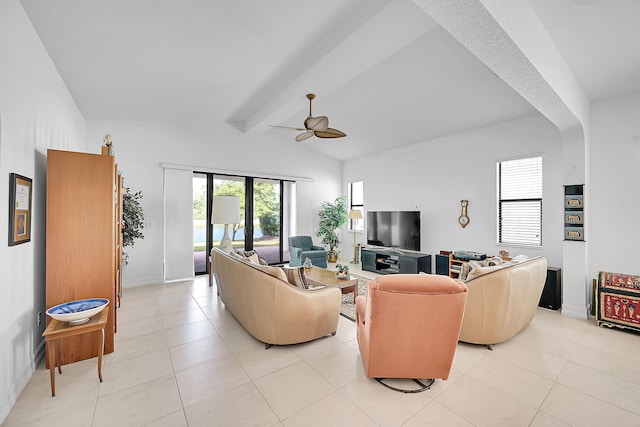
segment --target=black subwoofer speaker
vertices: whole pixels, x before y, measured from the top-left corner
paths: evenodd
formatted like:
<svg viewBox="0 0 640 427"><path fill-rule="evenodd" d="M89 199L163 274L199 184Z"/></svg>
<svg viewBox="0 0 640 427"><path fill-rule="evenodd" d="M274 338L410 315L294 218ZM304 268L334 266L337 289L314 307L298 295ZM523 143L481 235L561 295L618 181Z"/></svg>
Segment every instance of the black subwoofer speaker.
<svg viewBox="0 0 640 427"><path fill-rule="evenodd" d="M440 254L436 254L435 258L436 264L436 274L441 275L449 275L449 256L447 255Z"/></svg>
<svg viewBox="0 0 640 427"><path fill-rule="evenodd" d="M556 310L561 309L562 303L561 268L548 267L545 284L538 306L541 307Z"/></svg>

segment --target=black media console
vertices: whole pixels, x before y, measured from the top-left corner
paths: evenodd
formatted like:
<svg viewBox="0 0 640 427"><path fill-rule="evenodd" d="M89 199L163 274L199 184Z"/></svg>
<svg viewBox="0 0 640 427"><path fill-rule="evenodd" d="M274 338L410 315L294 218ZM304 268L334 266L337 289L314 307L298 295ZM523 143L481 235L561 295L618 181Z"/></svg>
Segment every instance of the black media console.
<svg viewBox="0 0 640 427"><path fill-rule="evenodd" d="M403 250L398 250L382 248L375 249L369 248L363 248L361 251L362 269L368 271L383 274L394 274L398 273L409 274L416 274L420 272L431 273L432 269L431 255Z"/></svg>

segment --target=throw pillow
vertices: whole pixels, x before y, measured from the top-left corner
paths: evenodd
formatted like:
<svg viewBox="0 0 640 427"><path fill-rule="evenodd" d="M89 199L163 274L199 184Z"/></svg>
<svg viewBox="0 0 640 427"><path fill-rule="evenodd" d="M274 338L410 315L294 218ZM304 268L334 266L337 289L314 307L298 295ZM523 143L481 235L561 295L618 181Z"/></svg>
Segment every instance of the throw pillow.
<svg viewBox="0 0 640 427"><path fill-rule="evenodd" d="M467 276L466 281L468 281L504 267L503 265L486 266L481 264L483 263L473 264L470 261L471 270Z"/></svg>
<svg viewBox="0 0 640 427"><path fill-rule="evenodd" d="M529 260L529 257L526 255L522 254L513 258L512 261L514 263L518 263L523 262Z"/></svg>
<svg viewBox="0 0 640 427"><path fill-rule="evenodd" d="M256 253L255 253L248 256L247 255L247 259L251 262L255 264L261 264L259 258L258 254Z"/></svg>
<svg viewBox="0 0 640 427"><path fill-rule="evenodd" d="M244 261L248 260L242 255L236 252L233 251L228 254L232 257L232 258L237 259Z"/></svg>
<svg viewBox="0 0 640 427"><path fill-rule="evenodd" d="M488 259L486 261L488 266L495 266L503 264L503 262L502 258L498 257L494 257L490 258L486 258Z"/></svg>
<svg viewBox="0 0 640 427"><path fill-rule="evenodd" d="M264 265L268 265L268 264L264 258L260 257L256 251L255 250L245 251L241 249L237 249L236 252L241 255L249 259L252 263L257 264Z"/></svg>
<svg viewBox="0 0 640 427"><path fill-rule="evenodd" d="M468 276L470 271L470 267L469 263L462 263L461 266L460 273L458 279L464 281L466 280Z"/></svg>
<svg viewBox="0 0 640 427"><path fill-rule="evenodd" d="M277 267L266 266L258 264L255 264L254 267L272 276L282 280L285 282L289 282L285 273L281 268Z"/></svg>
<svg viewBox="0 0 640 427"><path fill-rule="evenodd" d="M300 266L301 267L283 267L283 272L284 270L288 282L293 285L302 289L310 289L306 279L304 272L304 268Z"/></svg>

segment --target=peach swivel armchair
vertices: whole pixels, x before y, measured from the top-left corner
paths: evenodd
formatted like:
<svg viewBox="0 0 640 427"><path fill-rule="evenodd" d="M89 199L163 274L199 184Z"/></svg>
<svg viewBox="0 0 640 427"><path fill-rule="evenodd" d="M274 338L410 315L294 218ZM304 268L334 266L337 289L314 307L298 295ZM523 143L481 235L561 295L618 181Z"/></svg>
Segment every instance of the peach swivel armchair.
<svg viewBox="0 0 640 427"><path fill-rule="evenodd" d="M376 278L368 283L368 297L358 296L356 302L357 338L361 355L368 378L374 378L384 385L397 391L416 392L428 389L437 378L448 380L461 327L468 291L466 285L447 276L426 274L396 274ZM411 379L423 387L418 389L403 389L392 387L381 380L388 378L402 378ZM420 379L429 379L428 384L424 384Z"/></svg>

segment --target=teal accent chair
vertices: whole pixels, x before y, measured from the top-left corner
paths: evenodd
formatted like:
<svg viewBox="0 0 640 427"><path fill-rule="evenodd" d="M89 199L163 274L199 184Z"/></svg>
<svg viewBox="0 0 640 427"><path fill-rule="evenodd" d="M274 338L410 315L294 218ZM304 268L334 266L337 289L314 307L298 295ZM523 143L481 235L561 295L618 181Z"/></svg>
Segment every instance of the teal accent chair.
<svg viewBox="0 0 640 427"><path fill-rule="evenodd" d="M289 264L291 266L302 266L306 258L309 258L314 266L325 268L327 267L327 252L323 247L314 245L311 236L289 236L290 259Z"/></svg>

